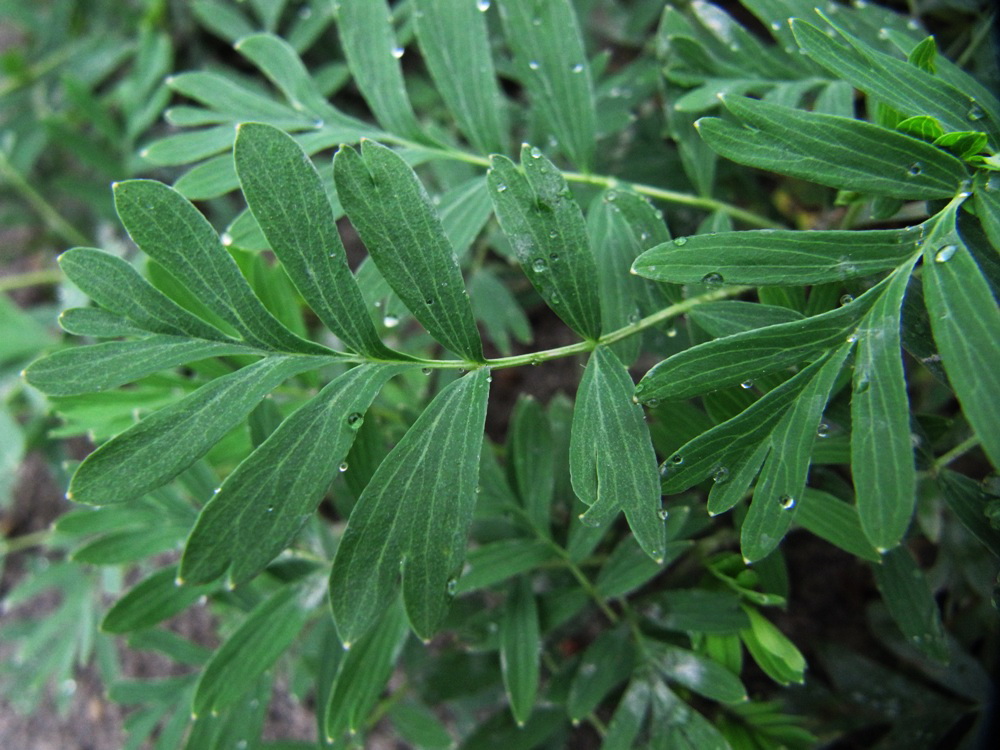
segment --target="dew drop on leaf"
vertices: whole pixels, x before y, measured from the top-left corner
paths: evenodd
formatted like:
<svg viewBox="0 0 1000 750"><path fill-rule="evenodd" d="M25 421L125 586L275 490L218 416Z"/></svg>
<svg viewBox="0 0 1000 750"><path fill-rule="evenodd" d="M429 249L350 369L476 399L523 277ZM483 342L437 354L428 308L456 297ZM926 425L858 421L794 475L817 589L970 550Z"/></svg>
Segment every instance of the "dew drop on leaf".
<svg viewBox="0 0 1000 750"><path fill-rule="evenodd" d="M541 273L547 271L548 267L544 259L540 258L536 258L532 263L532 269L537 273Z"/></svg>
<svg viewBox="0 0 1000 750"><path fill-rule="evenodd" d="M666 521L669 515L669 511L665 508L661 508L658 512L658 516L661 520Z"/></svg>
<svg viewBox="0 0 1000 750"><path fill-rule="evenodd" d="M725 483L729 477L729 469L723 466L719 466L713 471L712 478L713 482L717 484Z"/></svg>
<svg viewBox="0 0 1000 750"><path fill-rule="evenodd" d="M538 70L540 66L539 62L535 60L531 60L528 64L530 69L533 70Z"/></svg>
<svg viewBox="0 0 1000 750"><path fill-rule="evenodd" d="M496 186L496 191L499 193L505 192L507 190L507 186L503 183L498 183Z"/></svg>
<svg viewBox="0 0 1000 750"><path fill-rule="evenodd" d="M383 317L383 323L384 327L389 328L393 328L399 324L399 319L396 315L388 314Z"/></svg>
<svg viewBox="0 0 1000 750"><path fill-rule="evenodd" d="M958 246L954 244L948 244L939 248L934 257L935 262L940 263L944 263L949 261L954 256L958 249Z"/></svg>
<svg viewBox="0 0 1000 750"><path fill-rule="evenodd" d="M840 305L848 305L854 301L854 297L850 294L845 294L840 297Z"/></svg>
<svg viewBox="0 0 1000 750"><path fill-rule="evenodd" d="M656 398L652 398L645 402L646 406L650 408L656 408L659 404L659 400Z"/></svg>
<svg viewBox="0 0 1000 750"><path fill-rule="evenodd" d="M578 517L582 524L592 528L596 528L600 526L600 521L589 517L585 514L580 514Z"/></svg>
<svg viewBox="0 0 1000 750"><path fill-rule="evenodd" d="M796 499L789 495L783 495L779 498L779 502L782 509L786 510L790 510L794 508L796 504Z"/></svg>
<svg viewBox="0 0 1000 750"><path fill-rule="evenodd" d="M360 412L355 412L350 414L347 418L347 422L348 426L355 430L360 428L363 421L363 416Z"/></svg>
<svg viewBox="0 0 1000 750"><path fill-rule="evenodd" d="M683 246L687 243L687 238L683 237L680 237L673 240L673 244L678 247Z"/></svg>
<svg viewBox="0 0 1000 750"><path fill-rule="evenodd" d="M822 422L817 426L817 437L821 438L825 438L829 436L829 424Z"/></svg>
<svg viewBox="0 0 1000 750"><path fill-rule="evenodd" d="M971 106L967 113L967 119L972 122L980 121L986 116L983 110L974 100Z"/></svg>
<svg viewBox="0 0 1000 750"><path fill-rule="evenodd" d="M718 285L723 283L723 279L722 275L716 272L711 273L707 274L701 279L701 283L709 285Z"/></svg>
<svg viewBox="0 0 1000 750"><path fill-rule="evenodd" d="M446 588L448 595L452 596L456 593L457 589L458 582L456 578L452 578L447 581Z"/></svg>
<svg viewBox="0 0 1000 750"><path fill-rule="evenodd" d="M572 73L579 73L583 72L584 68L583 63L575 63L571 68Z"/></svg>
<svg viewBox="0 0 1000 750"><path fill-rule="evenodd" d="M401 59L405 53L405 49L401 46L397 46L392 48L391 52L392 56L396 59Z"/></svg>
<svg viewBox="0 0 1000 750"><path fill-rule="evenodd" d="M425 367L420 371L425 375L430 375L432 371L430 367Z"/></svg>
<svg viewBox="0 0 1000 750"><path fill-rule="evenodd" d="M481 12L485 12L489 9L491 4L491 0L477 0L476 5L477 9Z"/></svg>
<svg viewBox="0 0 1000 750"><path fill-rule="evenodd" d="M749 390L749 389L753 388L754 384L753 380L747 380L740 383L740 387L745 390Z"/></svg>
<svg viewBox="0 0 1000 750"><path fill-rule="evenodd" d="M530 155L533 159L537 159L541 158L542 154L541 150L537 146L533 146L530 150Z"/></svg>
<svg viewBox="0 0 1000 750"><path fill-rule="evenodd" d="M919 162L915 162L908 167L907 174L910 176L915 177L920 175L923 171L923 167Z"/></svg>
<svg viewBox="0 0 1000 750"><path fill-rule="evenodd" d="M341 462L338 467L338 471L342 473L347 471L350 465L346 462Z"/></svg>
<svg viewBox="0 0 1000 750"><path fill-rule="evenodd" d="M670 462L674 465L679 465L683 464L684 459L681 454L675 454L670 458Z"/></svg>

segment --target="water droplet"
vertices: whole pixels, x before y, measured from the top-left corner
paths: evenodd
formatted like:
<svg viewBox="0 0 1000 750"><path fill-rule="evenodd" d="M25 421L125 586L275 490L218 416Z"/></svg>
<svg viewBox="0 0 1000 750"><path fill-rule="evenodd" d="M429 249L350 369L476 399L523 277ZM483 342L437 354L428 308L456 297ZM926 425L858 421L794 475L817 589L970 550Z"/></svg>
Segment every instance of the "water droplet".
<svg viewBox="0 0 1000 750"><path fill-rule="evenodd" d="M347 418L347 422L348 426L355 430L360 428L363 421L363 416L360 412L355 412L350 414Z"/></svg>
<svg viewBox="0 0 1000 750"><path fill-rule="evenodd" d="M779 502L782 509L786 510L790 510L794 508L796 504L796 499L789 495L783 495L779 498Z"/></svg>
<svg viewBox="0 0 1000 750"><path fill-rule="evenodd" d="M213 490L213 494L216 495L220 493L221 489L221 487L218 487Z"/></svg>
<svg viewBox="0 0 1000 750"><path fill-rule="evenodd" d="M679 465L683 464L684 459L681 454L674 454L669 459L670 463L674 465Z"/></svg>
<svg viewBox="0 0 1000 750"><path fill-rule="evenodd" d="M457 579L453 578L447 581L446 588L448 595L453 596L456 592L458 583Z"/></svg>
<svg viewBox="0 0 1000 750"><path fill-rule="evenodd" d="M974 101L973 101L970 108L967 113L968 120L974 122L981 120L985 117L985 111Z"/></svg>
<svg viewBox="0 0 1000 750"><path fill-rule="evenodd" d="M501 193L507 190L507 186L503 183L498 183L496 186L496 192Z"/></svg>
<svg viewBox="0 0 1000 750"><path fill-rule="evenodd" d="M400 59L404 56L405 50L402 46L397 46L392 48L391 52L392 56L396 59Z"/></svg>
<svg viewBox="0 0 1000 750"><path fill-rule="evenodd" d="M634 310L633 312L629 314L627 319L629 324L636 325L640 322L641 318L640 312L638 310Z"/></svg>
<svg viewBox="0 0 1000 750"><path fill-rule="evenodd" d="M656 408L659 404L659 400L656 398L652 398L645 402L646 406L650 408Z"/></svg>
<svg viewBox="0 0 1000 750"><path fill-rule="evenodd" d="M399 323L399 319L396 315L388 314L383 317L383 323L384 327L389 328L396 327Z"/></svg>
<svg viewBox="0 0 1000 750"><path fill-rule="evenodd" d="M853 389L856 394L861 394L867 391L870 387L870 380L866 377L861 379L856 382Z"/></svg>
<svg viewBox="0 0 1000 750"><path fill-rule="evenodd" d="M58 689L59 695L66 697L72 696L77 691L77 684L75 680L71 679L66 679L61 682Z"/></svg>
<svg viewBox="0 0 1000 750"><path fill-rule="evenodd" d="M491 4L491 0L477 0L476 5L477 9L481 12L485 12L489 9Z"/></svg>
<svg viewBox="0 0 1000 750"><path fill-rule="evenodd" d="M601 525L599 520L589 517L585 514L580 514L578 517L582 524L592 528L596 528Z"/></svg>
<svg viewBox="0 0 1000 750"><path fill-rule="evenodd" d="M532 269L537 273L542 273L548 270L548 267L544 259L540 258L536 258L532 263Z"/></svg>
<svg viewBox="0 0 1000 750"><path fill-rule="evenodd" d="M227 247L231 246L233 243L233 238L228 232L221 234L220 240L223 245Z"/></svg>
<svg viewBox="0 0 1000 750"><path fill-rule="evenodd" d="M658 512L658 517L659 515L660 520L666 521L669 515L669 511L665 508L661 508Z"/></svg>
<svg viewBox="0 0 1000 750"><path fill-rule="evenodd" d="M666 336L669 338L674 338L676 337L678 332L677 331L676 327L670 327L666 332Z"/></svg>
<svg viewBox="0 0 1000 750"><path fill-rule="evenodd" d="M846 338L847 343L855 343L859 340L859 336L856 332L851 334L850 334L847 339Z"/></svg>
<svg viewBox="0 0 1000 750"><path fill-rule="evenodd" d="M719 466L713 471L712 478L713 482L717 484L725 483L729 477L729 469L723 466Z"/></svg>
<svg viewBox="0 0 1000 750"><path fill-rule="evenodd" d="M850 304L854 301L854 297L850 294L845 294L841 296L839 301L841 306Z"/></svg>
<svg viewBox="0 0 1000 750"><path fill-rule="evenodd" d="M825 438L829 436L830 427L827 423L821 422L817 427L817 434L816 432L818 438Z"/></svg>
<svg viewBox="0 0 1000 750"><path fill-rule="evenodd" d="M940 247L934 257L935 262L940 263L948 262L955 254L958 250L958 246L953 243Z"/></svg>
<svg viewBox="0 0 1000 750"><path fill-rule="evenodd" d="M342 473L347 471L349 467L349 466L347 462L341 462L338 467L338 471Z"/></svg>
<svg viewBox="0 0 1000 750"><path fill-rule="evenodd" d="M571 66L571 71L574 73L581 73L584 69L584 65L581 63L577 63Z"/></svg>
<svg viewBox="0 0 1000 750"><path fill-rule="evenodd" d="M529 151L530 155L533 159L537 159L541 158L542 154L541 150L537 146L533 146Z"/></svg>
<svg viewBox="0 0 1000 750"><path fill-rule="evenodd" d="M434 298L429 297L425 299L425 304L429 306L433 305L435 301Z"/></svg>
<svg viewBox="0 0 1000 750"><path fill-rule="evenodd" d="M275 509L276 508L272 505L268 505L266 509L267 514L268 513L273 513Z"/></svg>
<svg viewBox="0 0 1000 750"><path fill-rule="evenodd" d="M607 192L604 197L604 202L614 202L617 198L617 193L613 190Z"/></svg>
<svg viewBox="0 0 1000 750"><path fill-rule="evenodd" d="M923 168L922 164L918 162L915 162L909 166L907 172L908 175L914 177L918 176L923 173Z"/></svg>
<svg viewBox="0 0 1000 750"><path fill-rule="evenodd" d="M550 231L548 235L550 239L556 239L558 236L558 231L554 229Z"/></svg>
<svg viewBox="0 0 1000 750"><path fill-rule="evenodd" d="M745 390L749 390L749 389L753 388L754 384L753 380L747 380L740 383L740 387Z"/></svg>
<svg viewBox="0 0 1000 750"><path fill-rule="evenodd" d="M775 31L779 31L781 28L781 24L777 22L773 22L770 24L770 28Z"/></svg>
<svg viewBox="0 0 1000 750"><path fill-rule="evenodd" d="M426 375L430 375L432 371L433 370L429 367L423 367L421 370L422 374Z"/></svg>
<svg viewBox="0 0 1000 750"><path fill-rule="evenodd" d="M687 238L683 237L680 237L673 240L674 245L679 247L684 246L687 242Z"/></svg>
<svg viewBox="0 0 1000 750"><path fill-rule="evenodd" d="M538 70L540 66L539 62L535 60L531 60L528 64L530 69L533 70Z"/></svg>
<svg viewBox="0 0 1000 750"><path fill-rule="evenodd" d="M536 17L532 19L532 25L538 27L536 26L541 26L542 22L540 17Z"/></svg>

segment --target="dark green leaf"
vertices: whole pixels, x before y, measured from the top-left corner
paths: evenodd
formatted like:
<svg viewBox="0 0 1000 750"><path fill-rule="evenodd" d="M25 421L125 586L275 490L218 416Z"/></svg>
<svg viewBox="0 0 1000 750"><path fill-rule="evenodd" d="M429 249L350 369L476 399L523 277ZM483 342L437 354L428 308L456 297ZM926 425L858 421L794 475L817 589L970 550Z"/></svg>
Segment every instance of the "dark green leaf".
<svg viewBox="0 0 1000 750"><path fill-rule="evenodd" d="M798 524L817 536L857 557L877 563L881 558L863 532L856 507L842 501L830 494L811 488L806 488L797 506L795 519Z"/></svg>
<svg viewBox="0 0 1000 750"><path fill-rule="evenodd" d="M132 238L145 253L162 265L215 313L235 328L248 343L267 349L324 354L325 348L297 337L274 318L254 295L235 262L222 245L213 228L199 211L174 189L153 180L131 180L115 184L115 204L122 222Z"/></svg>
<svg viewBox="0 0 1000 750"><path fill-rule="evenodd" d="M770 450L770 440L760 440L758 444L745 449L742 453L727 459L726 465L720 464L712 472L713 485L710 490L706 508L709 514L714 516L732 509L746 495L751 484L759 472L762 465Z"/></svg>
<svg viewBox="0 0 1000 750"><path fill-rule="evenodd" d="M168 566L153 573L131 589L115 603L105 616L101 624L101 629L108 633L124 633L148 628L182 611L210 591L210 587L181 586L176 582L177 566Z"/></svg>
<svg viewBox="0 0 1000 750"><path fill-rule="evenodd" d="M134 499L166 483L202 456L231 429L248 415L260 399L290 376L324 363L311 358L269 357L228 375L215 379L188 396L147 417L99 448L85 459L73 477L68 495L73 501L94 505L102 505Z"/></svg>
<svg viewBox="0 0 1000 750"><path fill-rule="evenodd" d="M402 158L386 147L364 139L360 155L351 147L341 147L334 159L334 176L341 202L383 276L421 324L448 349L472 361L483 361L482 347L469 299L457 259L426 192L414 173Z"/></svg>
<svg viewBox="0 0 1000 750"><path fill-rule="evenodd" d="M683 701L662 682L655 680L652 687L652 705L651 726L656 728L657 741L662 742L662 747L674 750L728 750L729 745L717 728L700 714Z"/></svg>
<svg viewBox="0 0 1000 750"><path fill-rule="evenodd" d="M505 156L493 156L487 178L498 222L510 241L522 269L536 290L559 317L584 338L596 339L601 333L600 306L596 266L588 241L585 220L561 173L537 148L523 145L521 155L522 172Z"/></svg>
<svg viewBox="0 0 1000 750"><path fill-rule="evenodd" d="M975 182L974 203L977 215L991 243L996 251L1000 254L1000 174L984 172L977 173Z"/></svg>
<svg viewBox="0 0 1000 750"><path fill-rule="evenodd" d="M540 404L532 397L522 394L516 403L508 431L508 460L513 482L527 515L535 529L547 537L550 533L550 517L554 483L554 461L552 440L548 420Z"/></svg>
<svg viewBox="0 0 1000 750"><path fill-rule="evenodd" d="M926 305L944 366L966 418L975 431L985 452L995 467L1000 467L1000 370L1000 309L980 268L954 226L962 195L939 216L926 241L923 264Z"/></svg>
<svg viewBox="0 0 1000 750"><path fill-rule="evenodd" d="M504 685L509 699L512 713L517 723L523 726L532 713L539 684L539 666L540 638L537 606L531 586L531 578L521 577L512 584L500 623L500 658Z"/></svg>
<svg viewBox="0 0 1000 750"><path fill-rule="evenodd" d="M459 580L456 592L458 594L492 586L514 576L542 566L553 559L555 553L550 544L538 539L506 539L470 550L466 562L466 568Z"/></svg>
<svg viewBox="0 0 1000 750"><path fill-rule="evenodd" d="M916 256L888 277L889 283L852 336L858 338L851 403L851 464L859 516L866 536L879 551L895 547L903 536L911 518L915 501L916 479L910 430L910 413L900 348L900 317L903 298Z"/></svg>
<svg viewBox="0 0 1000 750"><path fill-rule="evenodd" d="M646 608L646 613L655 624L668 630L682 632L727 634L734 633L749 626L749 621L746 614L739 606L739 597L735 594L723 591L711 591L704 589L670 589L650 598L652 606Z"/></svg>
<svg viewBox="0 0 1000 750"><path fill-rule="evenodd" d="M634 655L629 632L626 628L619 627L602 633L585 651L578 666L571 685L567 705L567 712L572 721L580 721L597 708L600 704L615 687L627 679L632 670Z"/></svg>
<svg viewBox="0 0 1000 750"><path fill-rule="evenodd" d="M336 555L330 580L331 603L340 636L347 646L362 634L393 597L402 562L404 600L411 627L422 639L432 636L445 613L464 559L467 531L475 504L478 469L489 384L489 370L480 369L448 385L437 396L381 464L353 510Z"/></svg>
<svg viewBox="0 0 1000 750"><path fill-rule="evenodd" d="M782 306L733 300L724 300L701 304L691 310L689 315L697 324L715 338L720 338L763 327L801 320L805 317L795 310Z"/></svg>
<svg viewBox="0 0 1000 750"><path fill-rule="evenodd" d="M268 670L298 635L308 617L308 610L297 600L301 592L287 585L258 605L213 655L200 677L192 705L192 712L196 717L218 711L235 702L250 688L258 677Z"/></svg>
<svg viewBox="0 0 1000 750"><path fill-rule="evenodd" d="M872 565L876 583L890 613L909 643L926 655L940 663L946 663L949 659L949 650L938 606L927 580L908 550L904 548L896 548L883 555L880 564Z"/></svg>
<svg viewBox="0 0 1000 750"><path fill-rule="evenodd" d="M590 68L572 3L567 0L549 0L539 3L516 0L499 0L498 4L507 39L513 52L518 76L562 149L576 165L583 169L591 166L596 140L596 118Z"/></svg>
<svg viewBox="0 0 1000 750"><path fill-rule="evenodd" d="M181 566L181 577L185 582L202 583L213 579L228 571L228 581L235 585L251 579L288 545L315 510L348 453L369 406L385 382L401 370L401 366L369 364L354 368L330 383L315 397L283 422L258 449L241 463L204 507L187 542Z"/></svg>
<svg viewBox="0 0 1000 750"><path fill-rule="evenodd" d="M506 151L508 126L505 107L496 81L484 13L474 3L463 0L417 0L414 14L416 31L424 61L441 95L464 135L482 154Z"/></svg>
<svg viewBox="0 0 1000 750"><path fill-rule="evenodd" d="M570 465L573 488L578 497L590 507L581 519L586 523L603 526L623 510L636 539L645 552L657 562L665 555L663 519L659 516L660 494L657 478L656 460L642 408L632 401L633 383L626 369L613 353L605 347L597 347L591 356L579 387L572 425L570 448Z"/></svg>
<svg viewBox="0 0 1000 750"><path fill-rule="evenodd" d="M608 725L608 729L601 746L601 750L630 750L633 746L634 741L638 737L650 705L651 689L647 679L633 679L623 695Z"/></svg>
<svg viewBox="0 0 1000 750"><path fill-rule="evenodd" d="M112 532L87 543L72 552L71 559L77 562L99 565L115 565L135 562L176 547L184 533L184 529L177 525L168 523L159 526L124 530Z"/></svg>
<svg viewBox="0 0 1000 750"><path fill-rule="evenodd" d="M240 125L234 151L235 163L248 205L273 250L310 307L316 312L325 325L354 350L378 358L395 356L382 344L367 312L365 303L347 262L346 253L336 226L331 206L319 174L306 154L290 136L272 126L250 123Z"/></svg>
<svg viewBox="0 0 1000 750"><path fill-rule="evenodd" d="M126 336L141 335L147 332L120 315L95 307L80 307L66 309L60 314L58 322L63 330L76 335L100 338L113 338Z"/></svg>
<svg viewBox="0 0 1000 750"><path fill-rule="evenodd" d="M812 113L738 97L725 97L724 102L728 110L744 123L742 127L712 117L698 120L699 132L714 150L737 162L837 188L905 199L950 198L968 174L959 159L918 139L868 123L841 117Z"/></svg>
<svg viewBox="0 0 1000 750"><path fill-rule="evenodd" d="M379 123L387 130L401 136L420 139L420 130L406 93L399 59L404 49L398 44L392 27L389 9L385 0L339 0L335 6L338 30L342 46L355 82Z"/></svg>
<svg viewBox="0 0 1000 750"><path fill-rule="evenodd" d="M229 340L221 331L187 311L146 281L126 261L103 251L90 248L74 248L63 253L59 258L60 267L77 286L100 306L129 320L144 330L155 333L181 335L210 340Z"/></svg>
<svg viewBox="0 0 1000 750"><path fill-rule="evenodd" d="M762 285L801 285L826 283L870 275L894 268L919 250L920 234L918 226L900 230L844 231L805 231L761 230L691 236L660 245L642 254L633 265L635 272L648 278L679 283L704 283L707 278L716 283Z"/></svg>
<svg viewBox="0 0 1000 750"><path fill-rule="evenodd" d="M667 680L681 685L707 698L724 703L736 703L747 700L747 693L739 678L725 667L714 660L689 650L666 644L656 644L654 650L656 657L656 667Z"/></svg>

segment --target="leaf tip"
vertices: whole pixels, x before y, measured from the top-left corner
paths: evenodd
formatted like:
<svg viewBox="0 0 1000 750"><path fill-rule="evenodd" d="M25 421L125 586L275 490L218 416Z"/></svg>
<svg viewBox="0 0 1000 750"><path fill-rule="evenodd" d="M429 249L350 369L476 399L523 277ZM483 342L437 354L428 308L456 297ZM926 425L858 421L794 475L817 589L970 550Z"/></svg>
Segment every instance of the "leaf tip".
<svg viewBox="0 0 1000 750"><path fill-rule="evenodd" d="M342 647L344 651L349 651L351 648L353 644L351 641L345 641L342 643Z"/></svg>

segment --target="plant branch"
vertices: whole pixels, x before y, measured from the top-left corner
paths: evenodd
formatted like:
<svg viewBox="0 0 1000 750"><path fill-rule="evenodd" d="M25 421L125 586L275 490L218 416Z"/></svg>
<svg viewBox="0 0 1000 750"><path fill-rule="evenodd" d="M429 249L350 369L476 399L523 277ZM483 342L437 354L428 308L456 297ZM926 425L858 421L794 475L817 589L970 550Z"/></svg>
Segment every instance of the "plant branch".
<svg viewBox="0 0 1000 750"><path fill-rule="evenodd" d="M939 457L933 463L931 469L931 473L935 475L942 469L966 453L981 445L978 437L973 435Z"/></svg>
<svg viewBox="0 0 1000 750"><path fill-rule="evenodd" d="M20 195L42 218L50 230L67 243L78 246L90 244L88 238L81 232L64 219L60 213L15 169L4 153L0 152L0 175L5 179L12 189Z"/></svg>
<svg viewBox="0 0 1000 750"><path fill-rule="evenodd" d="M58 284L63 278L62 274L58 268L51 268L21 273L8 276L0 277L0 293L34 286Z"/></svg>

